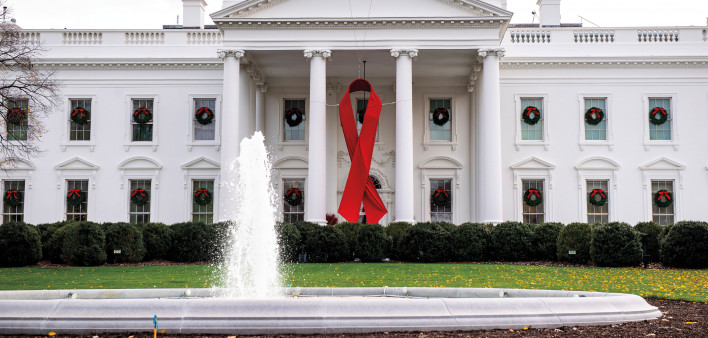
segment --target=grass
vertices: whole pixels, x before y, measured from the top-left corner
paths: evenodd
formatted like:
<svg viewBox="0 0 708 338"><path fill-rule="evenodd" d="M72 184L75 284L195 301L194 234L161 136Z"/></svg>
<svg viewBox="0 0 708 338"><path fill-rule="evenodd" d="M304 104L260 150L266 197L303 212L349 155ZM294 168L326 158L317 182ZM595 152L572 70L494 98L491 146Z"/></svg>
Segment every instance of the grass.
<svg viewBox="0 0 708 338"><path fill-rule="evenodd" d="M708 270L651 269L627 268L562 267L477 264L349 263L335 264L289 264L285 266L285 285L307 287L348 287L398 286L443 287L522 288L535 289L576 290L631 293L645 297L708 302ZM172 266L152 266L120 267L114 266L92 267L51 267L11 268L0 269L0 290L21 290L115 288L175 288L190 287L194 288L209 287L217 282L212 265L176 265Z"/></svg>

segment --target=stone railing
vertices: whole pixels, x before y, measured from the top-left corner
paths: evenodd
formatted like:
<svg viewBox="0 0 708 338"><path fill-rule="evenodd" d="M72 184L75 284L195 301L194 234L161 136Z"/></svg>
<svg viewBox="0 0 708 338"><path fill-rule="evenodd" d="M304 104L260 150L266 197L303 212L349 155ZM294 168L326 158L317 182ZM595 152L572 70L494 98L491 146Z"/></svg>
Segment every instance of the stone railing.
<svg viewBox="0 0 708 338"><path fill-rule="evenodd" d="M95 45L102 44L103 38L103 34L100 32L78 32L67 32L63 33L62 40L63 44L74 45Z"/></svg>
<svg viewBox="0 0 708 338"><path fill-rule="evenodd" d="M658 30L637 30L638 42L679 42L679 30L667 29L660 29Z"/></svg>
<svg viewBox="0 0 708 338"><path fill-rule="evenodd" d="M614 30L594 29L580 29L578 30L574 30L573 34L574 38L574 43L613 43L615 40L615 34Z"/></svg>
<svg viewBox="0 0 708 338"><path fill-rule="evenodd" d="M504 43L511 44L537 44L541 43L548 44L645 44L649 43L664 44L689 43L708 43L708 27L650 27L634 28L628 27L606 28L550 27L536 28L520 27L518 28L508 28L504 38Z"/></svg>
<svg viewBox="0 0 708 338"><path fill-rule="evenodd" d="M177 29L173 30L21 30L22 37L33 42L41 42L45 45L54 47L61 46L84 46L88 45L119 46L131 45L138 46L142 45L151 46L156 46L160 45L171 46L210 45L217 46L221 45L222 35L220 31L213 29Z"/></svg>
<svg viewBox="0 0 708 338"><path fill-rule="evenodd" d="M509 42L514 43L550 43L551 39L551 32L546 30L531 30L533 31L525 30L521 30L519 31L515 30L509 33L511 41Z"/></svg>
<svg viewBox="0 0 708 338"><path fill-rule="evenodd" d="M187 32L187 44L198 44L202 45L221 44L222 37L220 32L216 31L200 31L196 32Z"/></svg>

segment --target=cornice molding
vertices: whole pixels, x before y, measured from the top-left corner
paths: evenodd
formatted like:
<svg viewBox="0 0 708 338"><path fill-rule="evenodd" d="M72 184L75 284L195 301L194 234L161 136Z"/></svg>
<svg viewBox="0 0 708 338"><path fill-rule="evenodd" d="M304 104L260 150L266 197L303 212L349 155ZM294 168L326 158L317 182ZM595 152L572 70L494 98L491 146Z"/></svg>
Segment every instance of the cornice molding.
<svg viewBox="0 0 708 338"><path fill-rule="evenodd" d="M284 20L280 19L245 19L241 18L235 19L220 19L217 23L221 29L312 29L417 29L476 28L505 28L509 18L499 17L467 18L447 18L425 18L421 19L401 18L374 18L370 19L364 18L308 18Z"/></svg>
<svg viewBox="0 0 708 338"><path fill-rule="evenodd" d="M34 65L39 69L66 70L149 70L223 70L223 62L218 62L186 62L174 63L158 62L154 63L146 62L135 62L131 63L127 62L38 62Z"/></svg>
<svg viewBox="0 0 708 338"><path fill-rule="evenodd" d="M531 68L538 69L579 69L594 68L605 69L639 68L650 69L673 68L708 68L708 61L704 60L684 61L679 60L675 61L664 60L660 61L653 60L627 60L623 61L613 60L556 60L549 59L543 60L511 60L507 58L500 62L500 69L527 69Z"/></svg>

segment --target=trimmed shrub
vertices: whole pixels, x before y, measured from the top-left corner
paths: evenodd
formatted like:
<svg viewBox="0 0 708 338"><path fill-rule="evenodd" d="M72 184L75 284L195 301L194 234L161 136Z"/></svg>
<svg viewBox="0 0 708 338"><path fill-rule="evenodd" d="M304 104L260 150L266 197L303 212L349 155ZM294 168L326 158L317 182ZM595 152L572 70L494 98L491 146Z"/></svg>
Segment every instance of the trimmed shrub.
<svg viewBox="0 0 708 338"><path fill-rule="evenodd" d="M52 239L58 229L59 229L70 223L69 221L61 221L63 222L48 223L36 225L41 238L42 248L42 259L51 261L51 263L58 264L63 262L61 258L61 253L63 241L63 234L58 236L55 241Z"/></svg>
<svg viewBox="0 0 708 338"><path fill-rule="evenodd" d="M644 222L636 224L634 228L641 234L643 233L648 235L641 240L646 242L647 248L647 254L651 256L652 261L656 262L660 261L659 250L659 241L663 230L662 226L656 223L652 222Z"/></svg>
<svg viewBox="0 0 708 338"><path fill-rule="evenodd" d="M418 223L408 228L399 239L396 249L396 256L403 260L415 262L442 262L450 260L452 253L452 236L446 225L439 223L434 223L425 222Z"/></svg>
<svg viewBox="0 0 708 338"><path fill-rule="evenodd" d="M532 246L533 242L533 226L527 223L511 222L504 222L495 226L491 233L491 242L495 259L503 261L518 261L531 260L533 256Z"/></svg>
<svg viewBox="0 0 708 338"><path fill-rule="evenodd" d="M347 258L347 260L352 260L357 257L356 249L357 239L357 235L359 230L363 224L359 223L345 222L334 225L335 228L340 230L344 235L347 242L347 249L350 254Z"/></svg>
<svg viewBox="0 0 708 338"><path fill-rule="evenodd" d="M456 261L480 261L484 260L489 248L489 246L491 239L490 234L486 227L486 225L477 223L465 223L451 231L453 248L452 259Z"/></svg>
<svg viewBox="0 0 708 338"><path fill-rule="evenodd" d="M214 262L223 262L224 249L227 245L229 240L229 231L232 226L236 226L234 222L228 221L213 223L204 225L206 229L207 253L207 260Z"/></svg>
<svg viewBox="0 0 708 338"><path fill-rule="evenodd" d="M105 233L100 224L87 221L73 222L62 228L53 236L56 237L60 231L65 230L62 246L62 260L69 264L79 266L93 266L106 264Z"/></svg>
<svg viewBox="0 0 708 338"><path fill-rule="evenodd" d="M212 249L210 228L201 222L185 222L174 224L170 227L172 231L172 242L170 256L173 261L182 262L202 262L211 260Z"/></svg>
<svg viewBox="0 0 708 338"><path fill-rule="evenodd" d="M307 254L307 262L338 262L348 260L349 254L347 247L346 239L342 231L332 226L323 226L315 225L306 235L303 239L305 246L305 251Z"/></svg>
<svg viewBox="0 0 708 338"><path fill-rule="evenodd" d="M550 260L555 261L557 258L557 241L560 231L563 229L564 225L560 223L554 223L550 222L539 225L534 229L533 236L533 250L535 259L540 260Z"/></svg>
<svg viewBox="0 0 708 338"><path fill-rule="evenodd" d="M107 261L113 263L136 263L142 261L145 254L146 250L143 238L143 233L138 225L121 222L119 223L103 223L105 233L106 241L105 245L106 249ZM120 250L120 253L115 253L116 250Z"/></svg>
<svg viewBox="0 0 708 338"><path fill-rule="evenodd" d="M405 222L393 222L388 224L385 228L386 233L392 240L392 247L391 251L390 258L398 260L403 259L397 255L397 249L400 238L408 228L412 227L412 224Z"/></svg>
<svg viewBox="0 0 708 338"><path fill-rule="evenodd" d="M683 221L675 224L669 228L667 233L662 240L660 248L662 263L668 266L686 268L708 268L708 223L695 221Z"/></svg>
<svg viewBox="0 0 708 338"><path fill-rule="evenodd" d="M276 226L276 230L278 234L278 238L280 258L280 262L297 262L301 247L301 236L296 226L290 223L278 223Z"/></svg>
<svg viewBox="0 0 708 338"><path fill-rule="evenodd" d="M356 238L355 251L357 256L361 261L368 262L378 262L384 259L389 252L392 242L391 238L386 234L384 228L378 224L364 224L358 230Z"/></svg>
<svg viewBox="0 0 708 338"><path fill-rule="evenodd" d="M0 267L17 267L36 264L41 259L42 251L41 238L38 231L34 226L20 222L12 222L0 225Z"/></svg>
<svg viewBox="0 0 708 338"><path fill-rule="evenodd" d="M634 266L639 264L642 259L642 250L639 232L628 224L620 222L614 222L605 224L596 224L592 227L591 236L590 256L593 263L598 266L609 267L615 267Z"/></svg>
<svg viewBox="0 0 708 338"><path fill-rule="evenodd" d="M163 223L145 223L141 224L143 235L143 240L146 250L143 259L144 261L148 261L158 259L170 259L169 254L173 240L172 235L172 229Z"/></svg>
<svg viewBox="0 0 708 338"><path fill-rule="evenodd" d="M576 264L587 264L590 260L591 226L586 223L571 223L564 227L560 232L557 241L557 259L560 261L568 262ZM576 254L570 254L570 251L574 251Z"/></svg>

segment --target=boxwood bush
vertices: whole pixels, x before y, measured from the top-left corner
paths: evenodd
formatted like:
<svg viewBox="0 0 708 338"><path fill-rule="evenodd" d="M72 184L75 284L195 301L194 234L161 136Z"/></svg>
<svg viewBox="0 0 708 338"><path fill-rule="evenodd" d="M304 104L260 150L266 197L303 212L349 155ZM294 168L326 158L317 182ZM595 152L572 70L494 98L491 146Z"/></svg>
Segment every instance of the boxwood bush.
<svg viewBox="0 0 708 338"><path fill-rule="evenodd" d="M144 256L146 251L141 228L137 225L123 222L117 223L103 223L106 239L106 248L107 262L114 263L134 263L141 262ZM116 250L120 250L120 253L116 253Z"/></svg>
<svg viewBox="0 0 708 338"><path fill-rule="evenodd" d="M349 260L349 251L347 247L346 239L342 231L332 226L324 226L314 225L307 234L304 239L305 243L305 250L307 254L307 262L339 262Z"/></svg>
<svg viewBox="0 0 708 338"><path fill-rule="evenodd" d="M535 227L533 234L533 244L534 258L538 260L548 260L555 261L557 258L557 240L561 230L563 229L564 225L560 223L547 222Z"/></svg>
<svg viewBox="0 0 708 338"><path fill-rule="evenodd" d="M143 241L145 245L145 254L143 258L144 261L148 261L157 259L170 260L169 254L171 249L173 238L172 229L168 226L162 223L145 223L140 224L143 234Z"/></svg>
<svg viewBox="0 0 708 338"><path fill-rule="evenodd" d="M348 260L353 260L357 256L356 252L357 236L359 229L364 225L360 223L346 222L342 222L334 225L335 228L340 230L344 234L347 244L347 248L349 255L345 258Z"/></svg>
<svg viewBox="0 0 708 338"><path fill-rule="evenodd" d="M453 260L458 261L464 261L468 262L475 261L480 261L484 260L489 249L490 241L491 241L490 234L485 224L473 223L464 223L452 231L453 252L452 253Z"/></svg>
<svg viewBox="0 0 708 338"><path fill-rule="evenodd" d="M591 228L589 224L585 223L571 223L564 227L560 232L557 241L557 260L578 264L585 264L589 263L590 259ZM575 252L575 254L570 254L571 250Z"/></svg>
<svg viewBox="0 0 708 338"><path fill-rule="evenodd" d="M171 225L172 235L172 242L170 254L171 260L179 262L203 262L212 260L212 235L208 226L201 222L184 222Z"/></svg>
<svg viewBox="0 0 708 338"><path fill-rule="evenodd" d="M296 226L290 223L278 223L276 226L276 230L278 234L279 253L281 262L297 262L301 247L301 236Z"/></svg>
<svg viewBox="0 0 708 338"><path fill-rule="evenodd" d="M398 256L397 252L398 243L401 237L408 228L412 227L412 224L405 222L393 222L388 224L385 228L386 233L392 240L392 248L390 258L398 260L402 260L402 258Z"/></svg>
<svg viewBox="0 0 708 338"><path fill-rule="evenodd" d="M42 251L41 238L38 231L34 226L20 222L12 222L0 225L0 267L17 267L36 264L41 259Z"/></svg>
<svg viewBox="0 0 708 338"><path fill-rule="evenodd" d="M105 233L101 225L93 222L85 221L73 222L62 228L58 232L65 229L63 236L62 251L62 260L69 264L79 266L94 266L106 263ZM53 236L58 236L58 233Z"/></svg>
<svg viewBox="0 0 708 338"><path fill-rule="evenodd" d="M357 256L361 261L368 262L379 262L383 260L390 251L392 242L391 238L386 234L384 228L378 224L364 224L359 227L356 237L355 251Z"/></svg>
<svg viewBox="0 0 708 338"><path fill-rule="evenodd" d="M451 229L446 223L438 223L422 222L414 225L408 228L399 239L396 249L396 256L403 260L414 262L440 262L449 261L452 256L452 240Z"/></svg>
<svg viewBox="0 0 708 338"><path fill-rule="evenodd" d="M55 235L59 229L71 222L67 221L63 221L59 222L40 224L36 226L41 238L42 248L42 260L48 260L52 263L57 264L63 263L61 256L63 241L63 231L54 238Z"/></svg>
<svg viewBox="0 0 708 338"><path fill-rule="evenodd" d="M642 250L639 232L628 224L620 222L613 222L605 224L596 224L592 226L591 235L590 257L593 263L598 266L607 267L615 267L634 266L639 264L642 259Z"/></svg>
<svg viewBox="0 0 708 338"><path fill-rule="evenodd" d="M491 241L494 255L494 259L505 261L519 261L530 260L534 257L532 248L533 242L533 226L527 223L511 222L504 222L495 226L491 232Z"/></svg>
<svg viewBox="0 0 708 338"><path fill-rule="evenodd" d="M647 254L651 256L651 260L655 262L660 261L659 250L659 242L663 228L662 226L656 223L652 222L642 222L635 225L635 229L641 233L647 234L647 236L642 239L647 245Z"/></svg>
<svg viewBox="0 0 708 338"><path fill-rule="evenodd" d="M684 268L708 268L708 223L695 221L684 221L679 222L668 228L668 231L661 242L660 249L662 263L668 266Z"/></svg>

